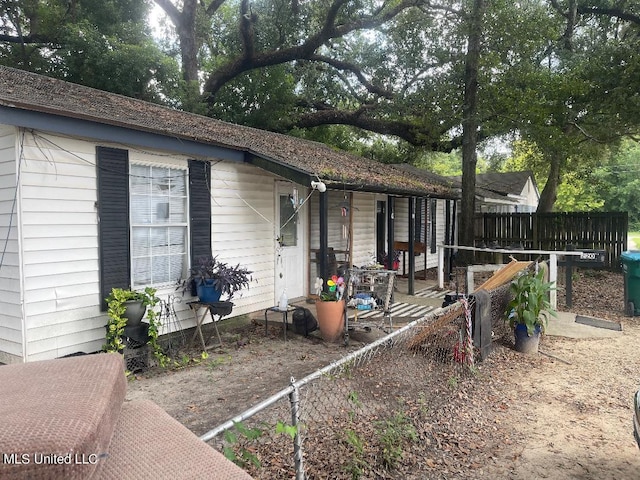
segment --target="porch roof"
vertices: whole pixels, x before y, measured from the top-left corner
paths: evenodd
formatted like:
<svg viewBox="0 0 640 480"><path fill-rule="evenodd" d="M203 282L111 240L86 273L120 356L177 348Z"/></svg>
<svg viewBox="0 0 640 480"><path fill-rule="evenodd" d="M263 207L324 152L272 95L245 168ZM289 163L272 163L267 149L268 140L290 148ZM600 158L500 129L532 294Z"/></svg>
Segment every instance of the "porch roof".
<svg viewBox="0 0 640 480"><path fill-rule="evenodd" d="M18 117L5 115L13 125L34 128L34 115L47 116L50 121L46 122L47 130L57 132L57 123L61 119L91 124L100 128L113 127L171 139L173 151L192 155L201 150L201 157L206 157L205 150L195 148L204 146L218 153L225 151L237 153L226 158L247 162L306 186L318 177L330 188L385 193L395 195L427 196L441 198L456 198L457 192L444 177L431 179L419 178L400 168L334 149L326 145L290 136L234 124L91 88L0 65L0 111L10 113L18 111L29 114ZM136 145L136 137L132 135L126 139L129 144Z"/></svg>

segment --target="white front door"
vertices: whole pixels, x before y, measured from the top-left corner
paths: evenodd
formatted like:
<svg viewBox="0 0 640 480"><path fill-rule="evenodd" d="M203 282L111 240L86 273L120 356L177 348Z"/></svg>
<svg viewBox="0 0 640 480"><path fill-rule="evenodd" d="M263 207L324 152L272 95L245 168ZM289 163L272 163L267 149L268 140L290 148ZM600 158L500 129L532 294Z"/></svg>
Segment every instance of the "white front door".
<svg viewBox="0 0 640 480"><path fill-rule="evenodd" d="M299 206L304 199L304 189L295 184L287 182L277 182L276 199L277 233L278 243L276 255L275 282L275 304L277 305L282 294L285 289L288 300L305 296L306 292L305 285L307 263L304 252L306 242L304 236L306 221L306 206Z"/></svg>

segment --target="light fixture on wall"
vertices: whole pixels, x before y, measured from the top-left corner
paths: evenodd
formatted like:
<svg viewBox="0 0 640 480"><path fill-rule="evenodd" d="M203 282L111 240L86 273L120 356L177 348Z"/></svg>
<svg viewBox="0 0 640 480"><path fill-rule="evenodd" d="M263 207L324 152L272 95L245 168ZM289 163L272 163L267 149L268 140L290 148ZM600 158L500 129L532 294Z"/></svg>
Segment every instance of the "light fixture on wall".
<svg viewBox="0 0 640 480"><path fill-rule="evenodd" d="M311 188L317 190L321 193L327 192L326 191L326 186L324 182L320 181L313 181L312 179L311 184Z"/></svg>

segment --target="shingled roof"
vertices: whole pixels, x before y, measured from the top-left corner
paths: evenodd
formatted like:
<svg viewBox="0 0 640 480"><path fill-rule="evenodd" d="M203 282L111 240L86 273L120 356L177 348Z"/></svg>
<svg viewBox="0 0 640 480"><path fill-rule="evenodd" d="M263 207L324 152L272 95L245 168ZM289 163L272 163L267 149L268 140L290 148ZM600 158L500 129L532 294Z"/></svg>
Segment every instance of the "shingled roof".
<svg viewBox="0 0 640 480"><path fill-rule="evenodd" d="M491 172L476 175L476 184L485 189L500 193L516 195L520 195L530 177L535 183L535 178L531 170L526 171L506 172Z"/></svg>
<svg viewBox="0 0 640 480"><path fill-rule="evenodd" d="M201 144L223 147L245 152L245 158L258 157L267 161L259 163L263 169L268 163L280 167L276 171L289 168L323 180L329 187L404 195L431 196L441 198L455 198L456 192L449 187L448 182L428 182L401 169L331 148L323 144L253 128L229 123L119 95L11 68L0 66L0 106L32 112L36 112L91 122L97 124L114 126L197 142Z"/></svg>

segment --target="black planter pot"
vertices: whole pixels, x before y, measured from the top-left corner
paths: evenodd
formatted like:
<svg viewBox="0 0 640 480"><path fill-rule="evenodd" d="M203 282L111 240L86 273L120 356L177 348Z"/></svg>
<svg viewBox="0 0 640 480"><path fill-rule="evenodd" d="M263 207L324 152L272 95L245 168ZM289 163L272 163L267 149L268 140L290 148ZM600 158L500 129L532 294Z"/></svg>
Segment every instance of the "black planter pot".
<svg viewBox="0 0 640 480"><path fill-rule="evenodd" d="M144 316L146 312L146 308L140 300L129 300L124 303L125 307L125 311L123 317L127 319L127 326L132 327L140 325L141 321Z"/></svg>

